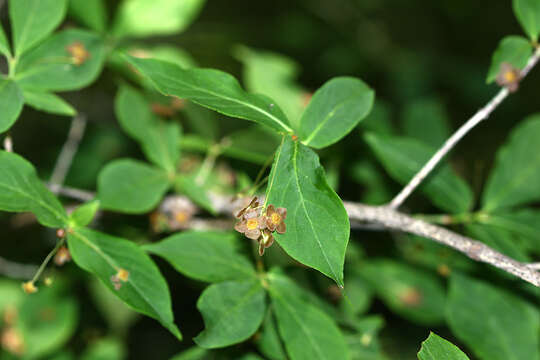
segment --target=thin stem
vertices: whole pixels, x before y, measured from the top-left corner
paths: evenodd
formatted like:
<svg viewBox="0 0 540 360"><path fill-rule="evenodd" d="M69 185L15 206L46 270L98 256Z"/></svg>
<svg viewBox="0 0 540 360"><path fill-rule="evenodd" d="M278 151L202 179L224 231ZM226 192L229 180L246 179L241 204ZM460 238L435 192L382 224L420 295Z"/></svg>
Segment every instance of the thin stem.
<svg viewBox="0 0 540 360"><path fill-rule="evenodd" d="M64 239L60 239L57 243L55 247L49 253L38 269L31 281L31 283L35 283L39 278L45 269L47 265L50 261L51 259L57 252L64 243L65 241Z"/></svg>
<svg viewBox="0 0 540 360"><path fill-rule="evenodd" d="M78 149L78 147L83 136L86 125L86 117L82 114L78 114L73 118L67 139L62 148L54 168L50 181L50 188L53 193L58 193L59 189L63 183L72 163L72 161Z"/></svg>
<svg viewBox="0 0 540 360"><path fill-rule="evenodd" d="M210 147L197 175L194 181L199 185L203 185L206 181L211 171L214 168L216 160L223 150L223 147L221 143L218 144L215 144Z"/></svg>
<svg viewBox="0 0 540 360"><path fill-rule="evenodd" d="M503 101L509 94L508 88L502 88L491 101L468 120L452 135L421 169L389 204L390 208L397 209L423 181L436 167L439 163L456 145L466 134L481 122L489 117L489 116ZM537 49L534 54L529 60L526 66L521 72L521 78L524 78L537 63L540 57L540 49Z"/></svg>

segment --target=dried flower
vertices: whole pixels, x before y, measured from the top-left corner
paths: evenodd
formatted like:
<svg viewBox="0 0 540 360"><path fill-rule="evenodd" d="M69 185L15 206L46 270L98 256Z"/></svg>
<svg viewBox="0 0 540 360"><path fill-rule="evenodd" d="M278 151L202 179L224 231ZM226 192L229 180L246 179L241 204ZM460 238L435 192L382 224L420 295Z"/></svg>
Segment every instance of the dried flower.
<svg viewBox="0 0 540 360"><path fill-rule="evenodd" d="M23 291L28 294L36 293L38 290L33 281L23 282L22 287Z"/></svg>
<svg viewBox="0 0 540 360"><path fill-rule="evenodd" d="M251 239L256 240L261 236L261 230L266 229L265 219L259 215L259 211L252 209L248 209L243 215L243 219L238 222L235 226L235 230L243 234L247 237Z"/></svg>
<svg viewBox="0 0 540 360"><path fill-rule="evenodd" d="M514 92L518 90L521 77L520 71L507 62L503 62L500 67L500 70L496 78L496 81L498 85L506 87L510 92Z"/></svg>
<svg viewBox="0 0 540 360"><path fill-rule="evenodd" d="M57 266L61 266L65 264L67 262L71 261L71 256L69 251L66 246L61 246L58 250L54 258L54 261Z"/></svg>
<svg viewBox="0 0 540 360"><path fill-rule="evenodd" d="M261 236L259 240L259 255L263 257L265 249L271 246L274 242L274 238L271 231L267 229L266 229L262 231Z"/></svg>
<svg viewBox="0 0 540 360"><path fill-rule="evenodd" d="M254 196L256 197L253 197L249 204L240 210L236 215L237 218L242 218L245 213L250 209L253 209L258 207L259 206L258 197Z"/></svg>
<svg viewBox="0 0 540 360"><path fill-rule="evenodd" d="M284 223L285 217L286 219L287 212L286 208L279 208L275 209L274 205L268 205L266 212L266 224L267 228L271 231L276 231L280 234L285 233L286 229L286 224Z"/></svg>
<svg viewBox="0 0 540 360"><path fill-rule="evenodd" d="M422 293L417 289L413 287L410 287L403 290L403 291L399 293L399 299L403 305L411 307L415 307L420 305L422 302Z"/></svg>
<svg viewBox="0 0 540 360"><path fill-rule="evenodd" d="M66 233L65 229L57 229L56 234L57 238L62 239L65 237Z"/></svg>
<svg viewBox="0 0 540 360"><path fill-rule="evenodd" d="M126 269L120 268L115 275L111 276L110 280L116 290L118 290L122 287L122 283L128 281L129 277L129 273Z"/></svg>
<svg viewBox="0 0 540 360"><path fill-rule="evenodd" d="M83 43L77 41L72 43L66 47L67 52L71 55L71 59L73 63L73 64L78 66L83 64L86 60L90 58L90 54L86 49Z"/></svg>
<svg viewBox="0 0 540 360"><path fill-rule="evenodd" d="M8 327L3 330L0 336L0 341L2 348L11 353L17 355L22 355L24 352L24 344L23 339L20 333L16 329L12 327Z"/></svg>

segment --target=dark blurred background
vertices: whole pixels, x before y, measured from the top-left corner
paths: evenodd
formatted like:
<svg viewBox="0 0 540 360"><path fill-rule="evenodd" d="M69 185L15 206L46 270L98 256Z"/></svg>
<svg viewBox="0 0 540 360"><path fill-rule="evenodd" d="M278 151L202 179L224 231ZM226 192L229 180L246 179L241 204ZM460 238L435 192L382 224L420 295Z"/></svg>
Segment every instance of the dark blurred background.
<svg viewBox="0 0 540 360"><path fill-rule="evenodd" d="M188 30L177 36L145 40L150 44L165 42L178 45L188 51L201 66L221 69L241 78L243 66L232 56L232 49L240 44L285 55L295 60L300 68L298 81L307 89L315 90L331 77L345 75L358 76L376 90L377 102L383 103L394 125L399 129L403 109L408 103L426 98L436 99L444 105L454 130L492 97L498 89L496 85L486 85L485 79L492 54L502 36L522 33L511 9L511 1L425 0L278 0L270 1L236 0L209 0L198 18ZM117 87L118 75L106 69L99 80L90 87L79 92L65 94L65 98L88 117L88 128L68 178L68 184L94 191L97 172L108 160L122 156L141 157L137 146L120 131L113 112L113 102ZM518 94L510 97L489 119L468 135L452 154L454 168L474 187L477 197L493 160L494 154L516 122L539 110L538 91L540 72L535 69L523 83ZM129 359L164 359L191 345L191 338L201 330L202 321L194 306L201 286L180 277L166 263L158 262L170 285L176 318L187 341L179 343L156 322L142 317L128 332ZM36 165L43 178L49 177L70 125L69 119L37 112L25 107L22 117L10 131L17 151ZM6 214L0 214L0 255L24 263L39 263L55 240L54 233L35 225L26 226L19 216L19 224ZM392 341L385 347L400 351L396 358L410 358L425 335L425 329L399 319L375 303L375 312L383 312L388 323L382 334ZM78 282L77 289L81 305L80 334L90 336L106 325L88 296L86 287ZM108 214L103 226L111 233L133 233L135 238L146 235L135 230L146 227L147 218ZM345 139L349 149L342 162L343 167L366 151L359 135L354 132ZM358 200L357 184L341 180L340 197L349 200ZM73 279L89 279L71 265L66 271L73 272ZM7 9L4 5L0 11L1 22L7 26ZM117 2L108 1L112 15ZM395 343L397 333L403 340Z"/></svg>

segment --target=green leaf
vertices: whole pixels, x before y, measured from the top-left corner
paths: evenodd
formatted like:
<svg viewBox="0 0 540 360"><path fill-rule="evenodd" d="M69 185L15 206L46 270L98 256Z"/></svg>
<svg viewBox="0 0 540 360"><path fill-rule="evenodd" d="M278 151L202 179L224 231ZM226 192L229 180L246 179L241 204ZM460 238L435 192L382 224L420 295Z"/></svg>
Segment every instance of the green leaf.
<svg viewBox="0 0 540 360"><path fill-rule="evenodd" d="M247 90L254 93L264 93L277 101L283 109L293 125L294 128L298 128L299 121L305 107L306 99L309 93L296 83L295 80L299 71L298 66L293 60L282 55L264 51L260 51L243 46L238 46L234 51L234 56L243 63L243 79Z"/></svg>
<svg viewBox="0 0 540 360"><path fill-rule="evenodd" d="M482 198L483 210L489 212L502 208L507 208L535 201L540 200L540 189L537 185L540 181L540 154L536 150L536 145L540 140L540 115L536 114L528 117L511 132L506 143L497 153L495 165L490 175Z"/></svg>
<svg viewBox="0 0 540 360"><path fill-rule="evenodd" d="M6 56L6 57L11 55L10 46L6 36L3 28L1 24L0 25L0 54L2 54Z"/></svg>
<svg viewBox="0 0 540 360"><path fill-rule="evenodd" d="M189 198L195 203L206 210L215 215L217 214L210 199L204 187L196 182L194 178L190 176L184 176L178 175L175 180L175 188L177 192L184 194Z"/></svg>
<svg viewBox="0 0 540 360"><path fill-rule="evenodd" d="M181 340L181 335L173 320L170 295L167 284L156 266L149 257L140 247L133 243L124 239L111 236L85 228L77 228L72 232L68 234L68 246L76 264L98 277L104 285L134 310L151 317L157 320L177 337ZM120 282L121 287L116 291L110 277L117 274L120 269L128 271L129 276L126 282Z"/></svg>
<svg viewBox="0 0 540 360"><path fill-rule="evenodd" d="M97 197L101 202L101 207L104 209L128 213L144 213L149 211L155 207L160 201L169 188L169 180L167 174L163 170L153 167L141 162L129 159L119 159L111 162L104 167L98 176L98 190Z"/></svg>
<svg viewBox="0 0 540 360"><path fill-rule="evenodd" d="M347 342L349 346L352 359L373 360L389 360L382 352L380 342L378 338L378 333L384 325L384 319L379 315L373 315L357 319L353 319L350 325L356 332L346 337Z"/></svg>
<svg viewBox="0 0 540 360"><path fill-rule="evenodd" d="M203 281L212 282L218 282L230 280L239 280L251 278L256 276L253 266L237 249L237 238L229 233L215 232L204 232L190 231L175 234L157 243L147 245L143 248L149 252L160 256L169 261L176 270L189 277Z"/></svg>
<svg viewBox="0 0 540 360"><path fill-rule="evenodd" d="M525 33L529 36L532 41L537 41L540 33L540 3L536 0L513 0L513 9L515 14Z"/></svg>
<svg viewBox="0 0 540 360"><path fill-rule="evenodd" d="M269 290L272 300L272 307L275 312L280 334L291 360L320 360L325 359L332 360L349 359L348 348L344 338L334 321L327 315L316 307L303 301L288 292L289 286L282 287L282 281L273 281L273 274L269 272L268 277L270 284Z"/></svg>
<svg viewBox="0 0 540 360"><path fill-rule="evenodd" d="M367 263L361 267L361 273L369 282L377 294L392 311L416 323L428 325L437 325L443 322L444 318L444 312L446 300L445 291L440 281L433 273L412 267L406 264L389 260L378 260Z"/></svg>
<svg viewBox="0 0 540 360"><path fill-rule="evenodd" d="M94 343L90 345L82 355L80 359L83 360L123 360L126 356L124 346L119 340L114 339L110 338L111 339L101 339Z"/></svg>
<svg viewBox="0 0 540 360"><path fill-rule="evenodd" d="M68 103L60 97L54 94L45 92L33 91L27 91L23 91L24 100L26 104L37 110L42 111L49 113L68 116L72 116L76 115L77 111Z"/></svg>
<svg viewBox="0 0 540 360"><path fill-rule="evenodd" d="M336 281L339 285L343 285L343 267L346 248L349 238L350 226L348 216L341 200L327 183L323 169L320 164L318 156L310 149L297 141L293 141L290 137L286 136L277 151L269 178L266 194L266 204L272 204L276 207L283 207L287 209L287 217L285 221L288 230L283 235L277 234L276 240L290 256L306 265L313 267Z"/></svg>
<svg viewBox="0 0 540 360"><path fill-rule="evenodd" d="M523 69L527 63L533 51L533 48L528 40L519 36L507 36L502 39L493 55L490 67L488 72L486 81L488 84L494 82L501 69L501 63L509 63L514 67L518 69Z"/></svg>
<svg viewBox="0 0 540 360"><path fill-rule="evenodd" d="M95 80L101 72L105 58L105 46L102 38L95 34L87 31L76 29L69 29L55 34L41 44L24 55L17 64L15 79L20 86L27 90L52 91L64 91L77 90L87 86ZM81 44L90 56L80 65L75 64L67 48L77 43Z"/></svg>
<svg viewBox="0 0 540 360"><path fill-rule="evenodd" d="M12 26L13 34L15 55L19 56L33 46L49 36L53 31L62 21L65 15L67 7L67 0L16 0L9 3L9 13Z"/></svg>
<svg viewBox="0 0 540 360"><path fill-rule="evenodd" d="M21 334L25 349L25 359L37 358L51 353L61 348L69 339L73 334L76 329L78 322L78 316L77 303L71 298L60 296L57 293L57 289L42 287L38 293L26 296L17 311L18 317L16 324L16 328Z"/></svg>
<svg viewBox="0 0 540 360"><path fill-rule="evenodd" d="M142 58L150 58L164 61L176 64L185 69L192 68L197 66L196 60L192 56L192 55L185 50L175 46L162 44L150 47L141 45L132 47L125 52L134 56L138 53L145 56L138 56Z"/></svg>
<svg viewBox="0 0 540 360"><path fill-rule="evenodd" d="M481 241L487 245L512 258L519 261L523 261L527 262L529 258L525 252L524 245L515 239L508 231L504 229L482 224L467 224L466 229L470 236Z"/></svg>
<svg viewBox="0 0 540 360"><path fill-rule="evenodd" d="M28 161L16 154L3 151L0 151L0 209L5 211L16 212L32 212L36 217L39 223L45 226L56 228L61 228L68 224L68 217L63 207L56 197L46 188L38 177L34 168Z"/></svg>
<svg viewBox="0 0 540 360"><path fill-rule="evenodd" d="M69 14L78 20L82 24L94 30L102 33L105 32L107 25L107 9L104 0L69 0Z"/></svg>
<svg viewBox="0 0 540 360"><path fill-rule="evenodd" d="M140 143L143 151L148 159L168 172L174 173L180 154L179 144L181 136L181 131L179 126L176 122L165 123L152 113L150 105L138 91L126 86L122 86L116 96L115 105L115 111L119 122L124 131Z"/></svg>
<svg viewBox="0 0 540 360"><path fill-rule="evenodd" d="M24 100L22 92L19 88L16 83L10 80L0 78L0 133L4 132L10 128L15 122L19 116L23 108Z"/></svg>
<svg viewBox="0 0 540 360"><path fill-rule="evenodd" d="M194 347L188 349L178 354L169 360L215 360L215 357L212 351L194 346Z"/></svg>
<svg viewBox="0 0 540 360"><path fill-rule="evenodd" d="M509 231L524 241L524 245L536 253L540 253L540 237L538 231L538 224L540 224L540 211L533 209L521 209L508 212L499 212L491 214L479 220L483 223L495 227Z"/></svg>
<svg viewBox="0 0 540 360"><path fill-rule="evenodd" d="M151 3L146 0L126 0L119 6L117 17L113 29L113 33L117 36L123 36L140 37L160 35L169 35L181 32L186 29L197 16L206 0L157 0Z"/></svg>
<svg viewBox="0 0 540 360"><path fill-rule="evenodd" d="M172 95L184 99L188 99L200 105L204 106L231 117L254 121L267 126L279 132L291 132L287 118L280 108L268 97L256 94L250 94L244 91L234 77L218 70L208 69L195 69L185 70L174 64L152 59L138 59L127 55L126 60L145 76L149 78L160 92L166 95Z"/></svg>
<svg viewBox="0 0 540 360"><path fill-rule="evenodd" d="M406 106L403 113L403 121L404 134L409 137L414 138L428 145L435 147L441 146L451 133L449 123L448 115L442 103L438 100L434 98L425 98L413 102L409 102Z"/></svg>
<svg viewBox="0 0 540 360"><path fill-rule="evenodd" d="M421 360L470 360L459 348L448 341L431 332L428 338L422 344L421 349L418 354L418 358Z"/></svg>
<svg viewBox="0 0 540 360"><path fill-rule="evenodd" d="M262 329L260 335L261 336L257 338L256 343L259 350L263 355L272 360L286 360L287 356L284 348L280 339L275 319L272 311L268 311L266 316L263 322Z"/></svg>
<svg viewBox="0 0 540 360"><path fill-rule="evenodd" d="M492 360L538 360L540 356L539 338L540 322L538 310L521 299L496 287L455 273L451 279L446 315L447 321L453 333L474 352L479 359Z"/></svg>
<svg viewBox="0 0 540 360"><path fill-rule="evenodd" d="M371 133L365 135L365 139L385 169L393 179L405 185L422 167L436 151L436 149L410 138L385 136ZM431 174L419 188L435 205L444 210L454 213L461 213L466 212L471 208L473 201L472 191L466 183L454 173L448 165L439 165L436 171Z"/></svg>
<svg viewBox="0 0 540 360"><path fill-rule="evenodd" d="M82 227L88 225L94 218L100 206L100 200L93 200L82 205L77 208L71 213L69 217L71 222L76 226Z"/></svg>
<svg viewBox="0 0 540 360"><path fill-rule="evenodd" d="M259 280L249 281L231 281L210 285L201 295L197 303L197 307L203 316L205 328L194 340L202 348L217 348L229 346L246 340L258 329L262 322L266 311L265 292Z"/></svg>
<svg viewBox="0 0 540 360"><path fill-rule="evenodd" d="M364 82L356 78L348 77L338 77L326 82L320 89L316 91L304 113L300 121L300 127L297 134L304 144L319 149L330 145L338 141L350 132L362 120L369 114L373 105L375 94Z"/></svg>

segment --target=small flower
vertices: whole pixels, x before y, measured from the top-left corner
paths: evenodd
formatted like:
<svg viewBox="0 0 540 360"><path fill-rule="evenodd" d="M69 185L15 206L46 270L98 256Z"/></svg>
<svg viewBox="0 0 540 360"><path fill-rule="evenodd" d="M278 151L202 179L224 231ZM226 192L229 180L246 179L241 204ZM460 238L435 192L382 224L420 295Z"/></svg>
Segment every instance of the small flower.
<svg viewBox="0 0 540 360"><path fill-rule="evenodd" d="M259 255L263 257L265 249L271 246L274 242L274 238L271 231L267 229L266 229L262 231L261 236L259 240Z"/></svg>
<svg viewBox="0 0 540 360"><path fill-rule="evenodd" d="M242 218L246 212L247 211L250 209L253 209L258 207L259 206L258 197L255 196L250 202L250 203L239 211L236 215L237 218Z"/></svg>
<svg viewBox="0 0 540 360"><path fill-rule="evenodd" d="M285 233L286 229L286 224L284 223L285 217L286 219L287 212L286 208L279 208L275 209L274 205L268 205L266 212L266 224L267 228L271 231L276 231L280 234Z"/></svg>
<svg viewBox="0 0 540 360"><path fill-rule="evenodd" d="M73 63L73 64L78 66L83 64L84 62L90 58L90 54L86 49L83 43L77 41L72 43L66 47L67 52L71 55L71 59Z"/></svg>
<svg viewBox="0 0 540 360"><path fill-rule="evenodd" d="M23 291L28 294L36 293L38 290L33 281L23 282L22 287Z"/></svg>
<svg viewBox="0 0 540 360"><path fill-rule="evenodd" d="M500 67L500 70L497 76L496 81L498 85L506 87L510 92L514 92L518 90L521 77L520 71L509 63L503 62Z"/></svg>
<svg viewBox="0 0 540 360"><path fill-rule="evenodd" d="M253 240L257 240L261 235L261 230L265 229L266 226L264 217L259 216L259 211L252 209L248 209L243 215L243 219L238 222L235 226L235 230L243 234L247 237Z"/></svg>
<svg viewBox="0 0 540 360"><path fill-rule="evenodd" d="M15 328L11 327L7 327L1 332L0 337L0 343L2 348L11 353L19 356L24 354L24 345L23 338L19 332Z"/></svg>
<svg viewBox="0 0 540 360"><path fill-rule="evenodd" d="M65 229L57 229L56 234L57 238L62 239L65 237L66 233Z"/></svg>
<svg viewBox="0 0 540 360"><path fill-rule="evenodd" d="M52 286L53 282L52 278L50 277L46 277L44 280L44 284L48 287Z"/></svg>
<svg viewBox="0 0 540 360"><path fill-rule="evenodd" d="M54 261L57 266L61 266L65 264L67 262L71 261L71 256L69 251L66 246L61 246L58 250L54 258Z"/></svg>
<svg viewBox="0 0 540 360"><path fill-rule="evenodd" d="M129 277L129 273L126 269L120 268L115 275L111 276L110 280L116 290L118 290L122 287L122 283L128 281Z"/></svg>

